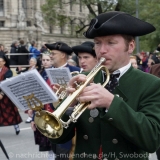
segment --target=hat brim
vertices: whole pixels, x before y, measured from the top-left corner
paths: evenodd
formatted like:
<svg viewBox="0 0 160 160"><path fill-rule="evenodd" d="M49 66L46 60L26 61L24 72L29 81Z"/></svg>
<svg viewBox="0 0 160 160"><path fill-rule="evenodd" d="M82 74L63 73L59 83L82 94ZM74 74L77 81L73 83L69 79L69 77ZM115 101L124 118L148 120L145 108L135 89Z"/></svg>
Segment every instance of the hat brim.
<svg viewBox="0 0 160 160"><path fill-rule="evenodd" d="M46 47L50 50L56 50L61 51L67 54L67 55L71 55L73 51L72 52L72 48L65 46L64 46L59 49L55 48L55 45L49 44L45 44Z"/></svg>
<svg viewBox="0 0 160 160"><path fill-rule="evenodd" d="M122 34L136 36L141 36L152 32L155 31L155 27L152 25L137 18L123 12L110 12L108 13L104 13L99 15L96 19L92 19L90 26L86 32L84 34L85 37L88 38L95 38L95 37L111 35L118 34Z"/></svg>
<svg viewBox="0 0 160 160"><path fill-rule="evenodd" d="M85 52L94 56L95 57L96 56L95 51L87 46L78 45L80 46L76 46L72 47L72 49L77 56L78 56L78 53L84 53Z"/></svg>

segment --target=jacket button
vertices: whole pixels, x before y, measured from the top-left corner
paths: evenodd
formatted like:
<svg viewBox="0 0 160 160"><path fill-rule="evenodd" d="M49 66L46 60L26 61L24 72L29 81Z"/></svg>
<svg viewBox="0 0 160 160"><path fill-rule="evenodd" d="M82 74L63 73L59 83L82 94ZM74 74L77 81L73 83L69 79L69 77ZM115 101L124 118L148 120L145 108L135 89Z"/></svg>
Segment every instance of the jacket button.
<svg viewBox="0 0 160 160"><path fill-rule="evenodd" d="M118 140L117 139L113 139L112 142L113 144L117 144L118 142Z"/></svg>
<svg viewBox="0 0 160 160"><path fill-rule="evenodd" d="M84 135L83 138L86 140L88 140L88 135Z"/></svg>
<svg viewBox="0 0 160 160"><path fill-rule="evenodd" d="M93 117L91 117L87 120L91 123L94 121Z"/></svg>
<svg viewBox="0 0 160 160"><path fill-rule="evenodd" d="M108 121L113 121L113 118L109 118Z"/></svg>

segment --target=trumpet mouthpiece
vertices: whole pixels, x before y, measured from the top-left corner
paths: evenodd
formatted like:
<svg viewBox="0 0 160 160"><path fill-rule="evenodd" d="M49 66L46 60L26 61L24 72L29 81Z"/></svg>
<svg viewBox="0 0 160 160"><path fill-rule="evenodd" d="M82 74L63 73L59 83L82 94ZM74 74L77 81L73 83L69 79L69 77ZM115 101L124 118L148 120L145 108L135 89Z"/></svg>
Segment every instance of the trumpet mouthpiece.
<svg viewBox="0 0 160 160"><path fill-rule="evenodd" d="M100 63L102 63L106 61L107 60L103 57L100 58Z"/></svg>

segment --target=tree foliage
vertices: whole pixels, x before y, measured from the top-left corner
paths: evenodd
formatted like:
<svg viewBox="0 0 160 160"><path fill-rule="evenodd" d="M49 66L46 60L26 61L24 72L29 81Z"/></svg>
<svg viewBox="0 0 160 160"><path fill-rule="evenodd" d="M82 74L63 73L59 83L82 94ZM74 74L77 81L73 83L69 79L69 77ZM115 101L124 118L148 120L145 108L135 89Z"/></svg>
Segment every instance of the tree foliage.
<svg viewBox="0 0 160 160"><path fill-rule="evenodd" d="M70 29L71 27L71 34L76 33L77 36L81 36L84 31L89 24L90 20L91 19L95 17L99 14L104 12L113 11L111 10L118 11L123 11L128 13L136 17L137 16L141 19L148 22L152 24L156 27L156 31L152 33L145 36L140 37L140 46L141 50L144 50L153 51L160 42L160 28L159 24L160 18L159 14L160 10L160 5L159 0L144 0L146 1L140 0L46 0L46 2L41 8L44 15L45 22L50 26L51 30L54 25L64 26L62 25L67 24ZM76 4L80 4L88 8L89 13L87 17L80 18L72 17L65 15L58 11L61 9L65 9L66 5L73 5ZM72 27L72 25L74 25L74 32Z"/></svg>

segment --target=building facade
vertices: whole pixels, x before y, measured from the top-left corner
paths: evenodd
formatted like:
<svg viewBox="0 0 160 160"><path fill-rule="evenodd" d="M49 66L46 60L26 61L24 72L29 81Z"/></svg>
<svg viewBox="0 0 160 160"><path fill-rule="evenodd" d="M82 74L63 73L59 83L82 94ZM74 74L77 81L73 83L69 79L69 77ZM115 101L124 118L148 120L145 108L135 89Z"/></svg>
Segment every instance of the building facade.
<svg viewBox="0 0 160 160"><path fill-rule="evenodd" d="M56 6L56 12L62 15L67 15L72 23L67 24L63 26L53 25L52 28L52 33L50 33L50 28L45 22L41 11L41 7L45 2L45 0L0 0L0 43L4 44L6 48L10 49L9 48L10 46L13 41L21 39L26 40L24 41L28 43L33 40L37 41L39 46L45 43L53 43L57 41L61 41L65 42L71 46L79 44L85 41L86 40L83 36L79 36L82 38L75 38L75 33L74 27L75 27L73 22L76 18L76 20L86 21L86 17L88 16L88 10L85 5L80 4L81 0L79 0L79 4L66 3L64 3L69 1L69 0L59 0L60 4ZM72 2L72 0L70 0L70 2Z"/></svg>

